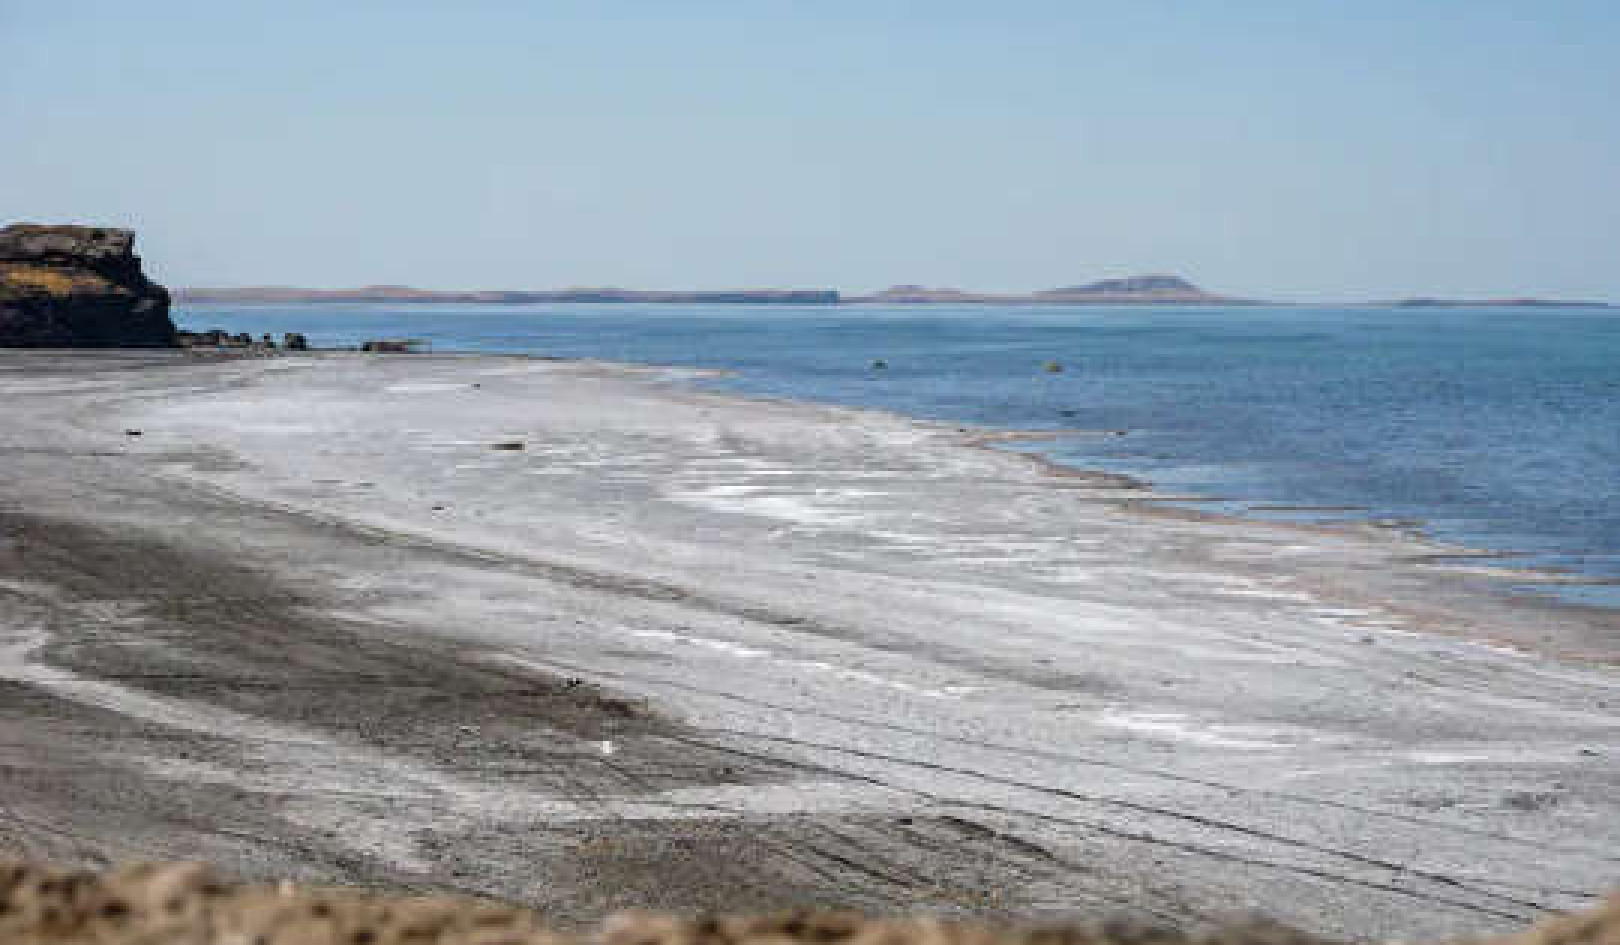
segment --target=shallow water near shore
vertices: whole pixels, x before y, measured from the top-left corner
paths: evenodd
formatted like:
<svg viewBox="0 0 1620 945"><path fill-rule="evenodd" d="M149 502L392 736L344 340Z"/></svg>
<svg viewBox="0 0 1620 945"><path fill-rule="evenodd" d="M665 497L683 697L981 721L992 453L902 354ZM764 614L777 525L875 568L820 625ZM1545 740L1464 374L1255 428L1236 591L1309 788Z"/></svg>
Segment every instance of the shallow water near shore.
<svg viewBox="0 0 1620 945"><path fill-rule="evenodd" d="M263 332L302 331L318 346L348 346L379 336L429 340L435 350L538 354L725 369L733 373L712 385L741 392L885 409L934 420L996 429L1087 432L1008 444L1064 464L1138 475L1167 493L1208 497L1192 506L1255 517L1388 522L1461 544L1507 553L1484 562L1499 567L1552 569L1592 583L1525 584L1525 590L1592 605L1620 608L1620 569L1620 314L1600 309L1427 309L1292 307L687 306L681 305L304 305L180 306L176 319L183 328Z"/></svg>

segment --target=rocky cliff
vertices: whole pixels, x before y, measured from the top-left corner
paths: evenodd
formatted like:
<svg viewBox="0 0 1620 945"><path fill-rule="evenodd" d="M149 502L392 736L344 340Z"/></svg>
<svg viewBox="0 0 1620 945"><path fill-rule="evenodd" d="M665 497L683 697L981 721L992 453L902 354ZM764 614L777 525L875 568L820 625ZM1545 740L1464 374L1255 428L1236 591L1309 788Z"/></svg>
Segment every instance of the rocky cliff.
<svg viewBox="0 0 1620 945"><path fill-rule="evenodd" d="M172 346L176 329L169 317L170 294L143 274L139 257L133 253L134 235L130 230L79 226L19 224L0 229L0 347L79 347Z"/></svg>

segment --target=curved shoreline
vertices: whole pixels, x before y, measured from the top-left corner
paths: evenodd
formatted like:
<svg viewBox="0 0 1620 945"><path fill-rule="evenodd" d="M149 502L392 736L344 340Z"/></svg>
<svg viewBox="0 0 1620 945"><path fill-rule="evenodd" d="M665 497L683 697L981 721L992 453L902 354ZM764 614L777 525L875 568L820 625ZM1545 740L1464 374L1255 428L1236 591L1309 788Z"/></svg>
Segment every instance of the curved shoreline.
<svg viewBox="0 0 1620 945"><path fill-rule="evenodd" d="M1494 553L1519 556L1525 562L1508 573L1522 578L1524 587L1502 591L1546 598L1571 606L1620 611L1620 593L1611 598L1604 589L1620 585L1620 575L1603 569L1583 570L1580 553L1572 543L1568 552L1550 550L1522 551L1511 536L1496 543L1488 536L1439 524L1448 514L1443 508L1410 512L1380 512L1375 500L1354 517L1375 528L1400 528L1410 521L1434 540L1465 553ZM1186 509L1265 521L1294 520L1293 516L1277 516L1271 508L1208 508L1206 504L1228 502L1217 484L1211 488L1216 494L1198 494L1198 490L1186 490L1181 500L1156 496L1149 500L1162 505L1184 500ZM1120 477L1119 482L1147 482L1144 474L1095 457L1088 460L1065 460L1046 457L1056 467L1078 470L1081 474ZM1230 499L1241 506L1282 506L1295 504L1284 491L1267 491L1257 496ZM979 431L985 436L1023 438L1063 435L1065 431L1042 430L988 429ZM739 380L713 386L728 392L750 395L757 382L750 377L733 374ZM804 402L854 407L866 406L860 399L820 398L812 392ZM908 414L899 409L872 404L872 409L890 410L923 422L954 423L951 419ZM675 370L701 370L652 358L638 363ZM1581 588L1593 589L1596 600L1580 600L1576 592ZM209 318L209 306L192 309L197 318ZM1210 451L1211 461L1218 466L1224 459L1218 449ZM580 352L587 361L594 357L588 343ZM1510 536L1518 534L1507 521L1506 533ZM472 351L468 354L505 354L491 351ZM786 397L805 397L804 392L796 392ZM1554 543L1563 542L1555 528ZM848 391L849 396L859 398L859 391ZM566 344L569 336L565 330L561 343ZM1352 496L1347 502L1353 504L1359 500ZM520 344L522 339L507 339ZM1498 526L1507 520L1496 519Z"/></svg>
<svg viewBox="0 0 1620 945"><path fill-rule="evenodd" d="M641 377L650 375L694 393L730 398L746 403L775 404L884 418L934 434L958 445L1026 463L1067 489L1098 490L1091 498L1143 517L1217 523L1252 523L1285 530L1379 540L1392 549L1396 542L1416 545L1400 556L1411 565L1436 569L1455 576L1484 578L1477 588L1493 595L1509 607L1545 614L1579 615L1615 629L1614 650L1570 653L1537 640L1497 635L1476 635L1427 620L1431 632L1484 645L1561 656L1598 664L1620 664L1620 607L1582 603L1547 592L1523 593L1522 584L1542 588L1620 585L1620 578L1575 575L1533 567L1471 566L1467 562L1520 556L1518 552L1472 545L1435 536L1399 520L1369 519L1300 521L1197 508L1200 503L1223 501L1219 496L1156 493L1152 482L1139 476L1066 463L1045 454L1011 448L1011 443L1123 434L1117 429L996 429L913 415L881 406L791 397L708 383L743 378L739 370L678 364L611 360L596 357L438 350L429 355L400 355L405 358L500 359L579 365ZM318 353L348 355L348 350L329 350Z"/></svg>
<svg viewBox="0 0 1620 945"><path fill-rule="evenodd" d="M634 375L653 374L693 392L734 398L741 401L815 408L884 417L953 439L961 446L1021 460L1054 479L1072 482L1064 488L1103 490L1095 498L1142 516L1213 522L1248 522L1309 533L1399 539L1419 545L1403 556L1413 564L1437 567L1455 575L1485 578L1480 588L1514 607L1539 612L1581 615L1615 627L1615 653L1579 654L1576 659L1603 664L1620 663L1620 605L1593 604L1558 596L1556 587L1620 587L1620 578L1575 574L1537 567L1475 566L1471 562L1521 557L1526 553L1469 544L1423 531L1424 519L1379 519L1375 508L1356 507L1370 516L1366 519L1301 521L1198 508L1201 504L1224 501L1223 497L1197 494L1158 494L1152 481L1136 475L1063 462L1044 453L1011 448L1013 443L1050 441L1073 437L1107 437L1127 434L1119 429L1036 429L990 428L909 414L883 406L802 398L753 391L709 381L745 382L741 370L670 363L624 361L592 357L440 349L429 355L403 355L411 358L502 359L584 365ZM1525 639L1440 631L1448 636L1528 651L1559 652ZM346 349L322 349L316 354L353 354Z"/></svg>
<svg viewBox="0 0 1620 945"><path fill-rule="evenodd" d="M1102 497L1139 514L1211 521L1243 521L1331 534L1397 536L1420 543L1422 548L1408 556L1414 561L1431 562L1447 560L1472 561L1522 557L1529 553L1470 544L1425 532L1423 519L1379 519L1375 507L1342 507L1368 513L1366 519L1301 521L1198 508L1199 504L1223 501L1222 497L1197 494L1158 494L1152 481L1133 474L1067 463L1045 454L1011 448L1009 444L1058 440L1073 437L1107 437L1126 433L1116 429L1002 429L956 425L952 421L918 416L879 406L758 393L732 386L712 386L701 382L706 378L739 378L740 371L682 365L620 361L589 357L565 357L557 359L633 371L668 372L673 379L696 390L758 402L800 405L890 417L938 433L956 432L960 445L1022 459L1055 479L1076 480L1076 487L1131 491L1131 495ZM1507 601L1524 607L1590 615L1612 623L1620 634L1620 605L1594 604L1559 597L1554 587L1620 587L1620 578L1578 574L1537 567L1465 567L1453 564L1449 570L1492 579L1486 587ZM1481 642L1523 649L1539 649L1529 642L1484 637ZM527 354L497 355L480 352L444 352L453 356L541 357ZM1620 662L1620 651L1596 658L1596 663ZM1523 585L1536 585L1527 594Z"/></svg>
<svg viewBox="0 0 1620 945"><path fill-rule="evenodd" d="M1020 463L1038 471L1053 486L1092 493L1086 498L1147 519L1256 525L1300 534L1335 536L1371 542L1394 553L1401 564L1440 578L1477 579L1461 597L1487 593L1508 611L1522 611L1548 618L1563 615L1614 633L1605 646L1572 651L1560 645L1555 636L1476 633L1468 625L1437 619L1424 607L1404 610L1426 632L1491 647L1550 655L1601 665L1620 665L1620 608L1569 600L1550 593L1522 593L1507 585L1574 586L1608 586L1620 584L1620 579L1580 576L1534 568L1475 566L1463 562L1499 559L1516 553L1443 539L1406 525L1407 520L1297 521L1196 508L1196 504L1219 500L1218 496L1157 494L1151 482L1133 475L1065 463L1044 454L1009 448L1011 443L1079 436L1115 436L1120 430L1027 430L986 428L913 415L880 406L798 398L707 383L742 378L739 370L664 363L623 361L591 357L470 351L437 351L430 355L401 355L405 358L506 359L579 365L633 377L657 376L658 380L695 394L731 399L741 403L767 404L878 418L934 435L949 443ZM1400 607L1397 601L1362 598L1361 603ZM1446 603L1454 608L1461 599L1452 595Z"/></svg>
<svg viewBox="0 0 1620 945"><path fill-rule="evenodd" d="M1531 557L1557 552L1525 552L1471 543L1464 538L1440 536L1428 531L1430 521L1422 516L1390 519L1370 505L1293 505L1282 497L1251 500L1201 494L1158 494L1154 483L1141 475L1063 461L1042 452L1014 449L1009 444L1126 435L1128 431L1105 428L1067 428L1045 429L992 428L971 425L957 428L963 445L1026 457L1054 477L1080 479L1095 485L1144 492L1119 501L1133 504L1164 503L1185 515L1360 533L1370 529L1404 535L1441 549L1432 556L1474 560ZM1530 566L1478 570L1502 580L1545 587L1620 587L1620 578L1544 567ZM750 399L761 399L877 412L931 427L951 427L952 421L913 415L882 406L757 394L736 387L705 388ZM1365 519L1303 521L1245 514L1249 511L1347 511L1365 513ZM1554 606L1613 614L1620 622L1620 598L1613 604L1595 604L1566 599L1553 590L1540 593L1539 599ZM584 361L658 370L698 370L676 365L647 364L580 358ZM1231 501L1252 504L1247 511L1212 511L1199 505ZM715 375L737 376L737 372L716 370ZM1515 592L1499 588L1498 593L1511 594Z"/></svg>

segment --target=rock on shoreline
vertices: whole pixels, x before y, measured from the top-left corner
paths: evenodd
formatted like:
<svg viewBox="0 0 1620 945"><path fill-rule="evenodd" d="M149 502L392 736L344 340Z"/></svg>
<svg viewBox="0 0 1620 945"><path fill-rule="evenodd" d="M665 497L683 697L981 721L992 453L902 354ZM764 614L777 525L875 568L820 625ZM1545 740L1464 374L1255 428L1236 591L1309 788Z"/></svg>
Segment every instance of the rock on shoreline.
<svg viewBox="0 0 1620 945"><path fill-rule="evenodd" d="M170 293L146 277L133 250L134 233L126 229L57 225L17 224L0 229L0 347L165 347L175 344L175 327L170 318Z"/></svg>

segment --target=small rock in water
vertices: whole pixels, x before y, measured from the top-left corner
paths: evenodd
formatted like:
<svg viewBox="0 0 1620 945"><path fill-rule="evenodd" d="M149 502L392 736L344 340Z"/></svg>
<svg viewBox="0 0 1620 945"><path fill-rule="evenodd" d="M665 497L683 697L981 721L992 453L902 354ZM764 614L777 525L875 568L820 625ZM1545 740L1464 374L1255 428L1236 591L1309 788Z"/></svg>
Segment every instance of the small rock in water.
<svg viewBox="0 0 1620 945"><path fill-rule="evenodd" d="M526 445L521 441L507 441L491 444L491 449L511 451L520 451L525 449Z"/></svg>
<svg viewBox="0 0 1620 945"><path fill-rule="evenodd" d="M886 361L882 359L876 359L871 362L871 370L883 370L888 368L888 365Z"/></svg>
<svg viewBox="0 0 1620 945"><path fill-rule="evenodd" d="M139 436L143 435L143 431L136 429L128 429L124 431L127 436Z"/></svg>

